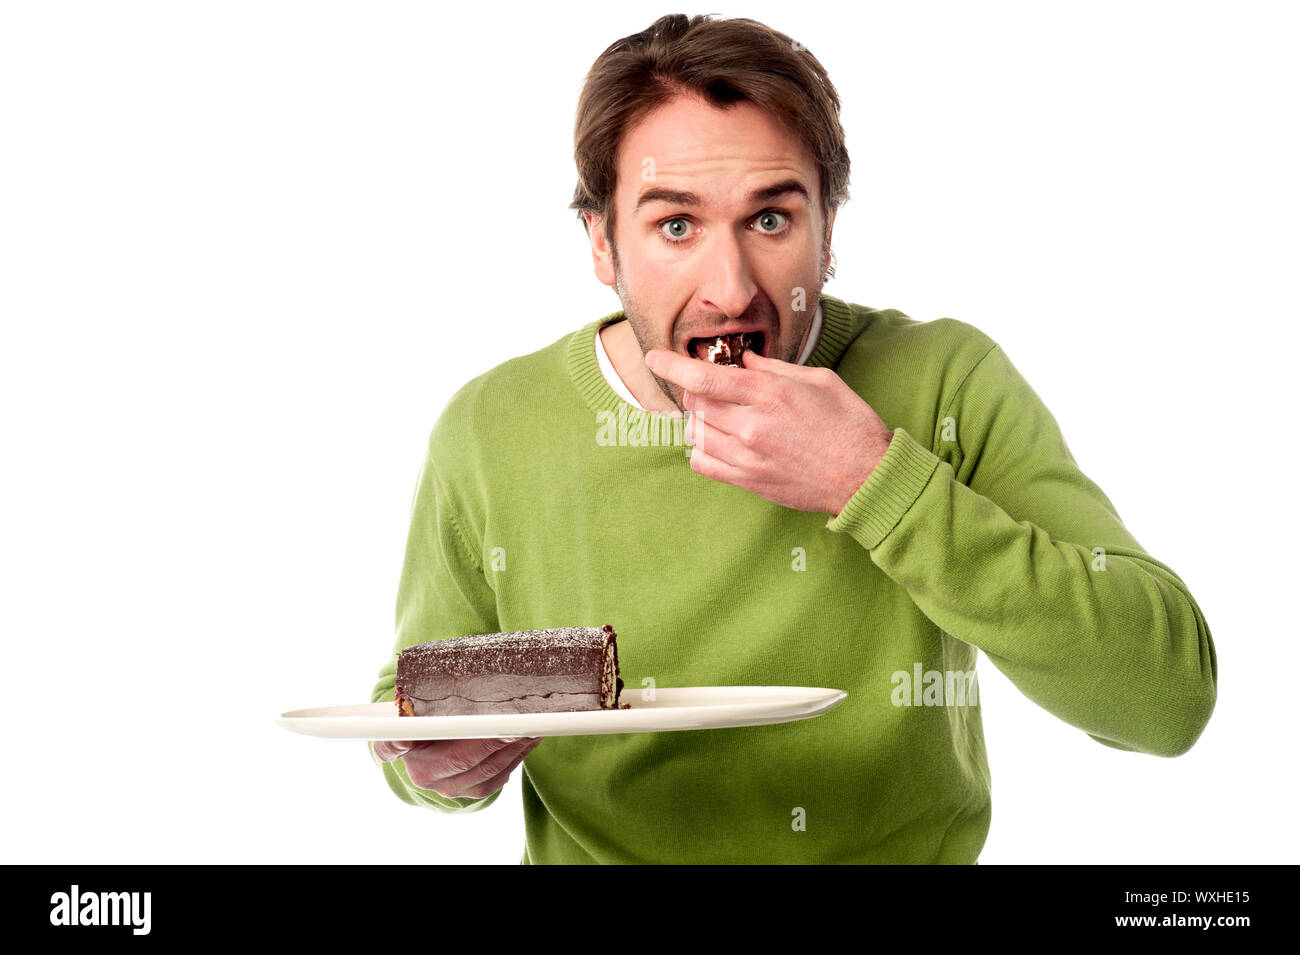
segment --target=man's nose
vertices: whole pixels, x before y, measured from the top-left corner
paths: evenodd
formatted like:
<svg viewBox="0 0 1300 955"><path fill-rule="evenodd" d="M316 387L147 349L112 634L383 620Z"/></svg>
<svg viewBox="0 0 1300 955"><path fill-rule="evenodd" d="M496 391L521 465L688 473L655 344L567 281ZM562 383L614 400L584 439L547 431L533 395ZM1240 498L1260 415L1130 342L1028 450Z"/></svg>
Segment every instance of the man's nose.
<svg viewBox="0 0 1300 955"><path fill-rule="evenodd" d="M702 302L731 318L735 318L745 312L758 290L741 240L733 234L715 232L710 239L706 253L699 259L699 266L703 270L699 277L699 292Z"/></svg>

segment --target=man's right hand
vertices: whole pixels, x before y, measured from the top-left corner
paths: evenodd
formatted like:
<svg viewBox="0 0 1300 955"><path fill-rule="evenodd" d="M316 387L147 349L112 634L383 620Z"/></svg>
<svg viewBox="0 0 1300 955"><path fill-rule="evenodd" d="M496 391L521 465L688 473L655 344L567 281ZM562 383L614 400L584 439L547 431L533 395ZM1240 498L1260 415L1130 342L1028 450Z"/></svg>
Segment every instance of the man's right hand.
<svg viewBox="0 0 1300 955"><path fill-rule="evenodd" d="M415 741L377 741L373 743L374 752L383 763L403 758L410 781L418 788L433 791L447 798L482 798L499 790L507 781L511 773L540 742L541 737L509 740L495 738Z"/></svg>

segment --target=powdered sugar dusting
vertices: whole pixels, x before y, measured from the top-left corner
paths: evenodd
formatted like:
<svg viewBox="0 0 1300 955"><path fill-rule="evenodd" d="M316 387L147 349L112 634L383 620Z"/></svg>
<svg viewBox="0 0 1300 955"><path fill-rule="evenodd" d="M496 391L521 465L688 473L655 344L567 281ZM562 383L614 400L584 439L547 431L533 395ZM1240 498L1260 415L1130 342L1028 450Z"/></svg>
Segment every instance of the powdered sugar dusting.
<svg viewBox="0 0 1300 955"><path fill-rule="evenodd" d="M410 665L422 670L438 670L445 661L448 665L454 660L458 671L539 673L560 672L582 667L589 654L601 654L606 641L613 639L613 633L601 628L575 627L473 635L418 644L403 650L399 657L399 669L404 670Z"/></svg>

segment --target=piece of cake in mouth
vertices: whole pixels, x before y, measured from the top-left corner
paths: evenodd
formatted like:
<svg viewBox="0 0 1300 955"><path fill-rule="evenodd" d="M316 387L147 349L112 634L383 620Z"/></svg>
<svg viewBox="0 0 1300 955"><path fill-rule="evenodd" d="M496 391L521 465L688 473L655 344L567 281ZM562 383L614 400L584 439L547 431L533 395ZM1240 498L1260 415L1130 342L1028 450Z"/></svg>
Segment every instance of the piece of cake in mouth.
<svg viewBox="0 0 1300 955"><path fill-rule="evenodd" d="M761 332L743 332L709 338L692 339L689 350L698 358L717 364L743 367L741 356L745 348L761 353L764 337Z"/></svg>
<svg viewBox="0 0 1300 955"><path fill-rule="evenodd" d="M580 627L472 635L417 644L402 650L397 659L395 698L400 716L419 716L560 712L619 708L619 695L623 687L618 666L616 632L607 624L599 628Z"/></svg>

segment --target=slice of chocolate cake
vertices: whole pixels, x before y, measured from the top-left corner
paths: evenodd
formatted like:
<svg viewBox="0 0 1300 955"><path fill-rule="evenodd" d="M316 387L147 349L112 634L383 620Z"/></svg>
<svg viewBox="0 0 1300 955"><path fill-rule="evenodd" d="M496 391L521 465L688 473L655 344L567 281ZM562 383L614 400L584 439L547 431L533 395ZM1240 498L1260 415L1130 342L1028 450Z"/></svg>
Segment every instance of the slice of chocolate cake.
<svg viewBox="0 0 1300 955"><path fill-rule="evenodd" d="M608 624L601 628L569 628L475 635L428 642L408 647L397 656L396 701L400 715L409 716L555 712L619 708L619 694L624 684L619 675L615 630Z"/></svg>
<svg viewBox="0 0 1300 955"><path fill-rule="evenodd" d="M741 356L744 348L756 349L755 336L750 333L737 333L729 335L719 336L711 340L705 347L705 359L710 362L723 365L742 366Z"/></svg>

